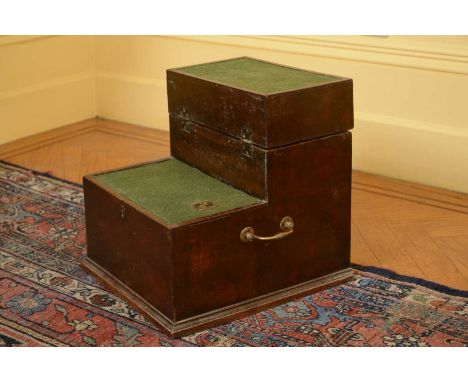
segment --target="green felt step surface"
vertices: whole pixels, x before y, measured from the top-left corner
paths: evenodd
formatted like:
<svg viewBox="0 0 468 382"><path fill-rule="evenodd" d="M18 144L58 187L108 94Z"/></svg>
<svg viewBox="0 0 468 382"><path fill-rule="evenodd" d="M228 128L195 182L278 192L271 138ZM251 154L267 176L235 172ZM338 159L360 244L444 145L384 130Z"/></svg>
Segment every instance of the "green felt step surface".
<svg viewBox="0 0 468 382"><path fill-rule="evenodd" d="M233 209L250 205L259 204L264 202L211 177L204 173L174 158L121 170L95 175L96 180L116 192L122 195L168 224L171 225Z"/></svg>
<svg viewBox="0 0 468 382"><path fill-rule="evenodd" d="M240 88L257 93L266 94L287 91L311 86L315 86L339 80L339 77L331 76L303 70L291 68L245 57L229 60L191 66L177 69L177 71L226 85Z"/></svg>

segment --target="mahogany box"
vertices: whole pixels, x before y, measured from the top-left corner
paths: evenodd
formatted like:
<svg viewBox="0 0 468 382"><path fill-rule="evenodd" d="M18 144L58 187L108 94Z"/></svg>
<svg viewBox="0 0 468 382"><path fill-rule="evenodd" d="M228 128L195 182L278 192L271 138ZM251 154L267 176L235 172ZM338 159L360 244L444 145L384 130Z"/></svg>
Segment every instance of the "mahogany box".
<svg viewBox="0 0 468 382"><path fill-rule="evenodd" d="M245 57L223 61L168 70L167 77L171 146L171 157L153 162L86 176L84 184L88 253L83 265L171 336L179 336L212 326L351 279L350 256L351 134L353 123L353 80L279 65Z"/></svg>

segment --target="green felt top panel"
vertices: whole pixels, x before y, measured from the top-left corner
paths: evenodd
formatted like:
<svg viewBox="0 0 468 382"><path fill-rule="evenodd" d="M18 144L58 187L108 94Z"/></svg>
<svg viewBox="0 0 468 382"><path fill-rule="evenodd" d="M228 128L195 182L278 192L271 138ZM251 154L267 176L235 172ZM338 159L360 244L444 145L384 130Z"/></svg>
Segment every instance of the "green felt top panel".
<svg viewBox="0 0 468 382"><path fill-rule="evenodd" d="M170 225L184 222L192 219L211 215L236 208L264 202L215 179L194 168L183 163L174 158L127 169L96 175L95 179L124 196ZM208 201L214 204L206 208L198 209L194 207L194 203Z"/></svg>
<svg viewBox="0 0 468 382"><path fill-rule="evenodd" d="M249 58L238 58L230 60L198 65L178 69L177 71L219 83L244 89L252 92L265 94L288 91L301 88L314 86L337 81L339 78L322 74L287 67Z"/></svg>

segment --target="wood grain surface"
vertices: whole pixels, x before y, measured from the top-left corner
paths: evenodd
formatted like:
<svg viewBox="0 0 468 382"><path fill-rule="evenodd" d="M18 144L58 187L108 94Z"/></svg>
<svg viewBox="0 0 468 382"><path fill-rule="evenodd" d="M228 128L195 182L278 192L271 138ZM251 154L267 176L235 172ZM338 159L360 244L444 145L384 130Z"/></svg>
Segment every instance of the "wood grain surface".
<svg viewBox="0 0 468 382"><path fill-rule="evenodd" d="M351 260L355 263L386 268L408 276L419 277L459 289L468 289L468 195L354 171L353 175ZM160 158L169 154L169 133L128 124L97 118L57 129L0 146L0 158L10 162L41 171L47 171L56 176L81 183L83 175Z"/></svg>

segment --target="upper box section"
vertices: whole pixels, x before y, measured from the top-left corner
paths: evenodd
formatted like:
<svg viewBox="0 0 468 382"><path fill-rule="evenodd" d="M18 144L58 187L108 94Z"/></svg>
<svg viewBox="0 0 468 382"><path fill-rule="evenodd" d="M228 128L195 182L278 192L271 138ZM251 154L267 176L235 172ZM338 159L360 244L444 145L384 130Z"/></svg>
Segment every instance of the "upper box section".
<svg viewBox="0 0 468 382"><path fill-rule="evenodd" d="M245 57L169 70L167 70L169 112L173 117L197 123L230 135L249 141L263 148L272 148L349 130L353 127L353 97L352 80L288 67Z"/></svg>

